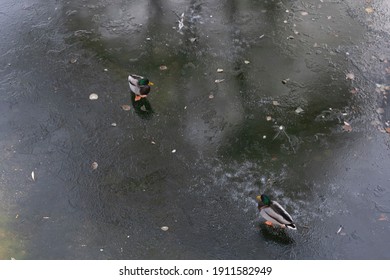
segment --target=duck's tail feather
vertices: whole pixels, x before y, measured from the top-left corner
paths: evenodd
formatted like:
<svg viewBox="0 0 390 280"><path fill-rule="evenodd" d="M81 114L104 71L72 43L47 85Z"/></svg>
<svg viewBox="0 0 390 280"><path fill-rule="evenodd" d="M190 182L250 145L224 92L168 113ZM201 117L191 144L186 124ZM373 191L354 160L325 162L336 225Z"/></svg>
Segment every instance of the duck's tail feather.
<svg viewBox="0 0 390 280"><path fill-rule="evenodd" d="M297 228L295 224L286 224L286 228L287 227L290 229L297 230Z"/></svg>

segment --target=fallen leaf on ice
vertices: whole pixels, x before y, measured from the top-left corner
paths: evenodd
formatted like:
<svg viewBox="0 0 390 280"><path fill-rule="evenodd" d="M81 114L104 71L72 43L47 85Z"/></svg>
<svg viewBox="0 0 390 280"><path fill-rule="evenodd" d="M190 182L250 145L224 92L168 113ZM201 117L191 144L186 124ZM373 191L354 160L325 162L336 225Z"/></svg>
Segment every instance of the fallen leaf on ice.
<svg viewBox="0 0 390 280"><path fill-rule="evenodd" d="M151 144L155 145L157 143L155 141L151 141Z"/></svg>
<svg viewBox="0 0 390 280"><path fill-rule="evenodd" d="M385 128L385 131L388 133L390 133L390 127L386 127L388 128Z"/></svg>
<svg viewBox="0 0 390 280"><path fill-rule="evenodd" d="M163 65L162 65L158 68L162 71L166 70L169 68L167 66Z"/></svg>
<svg viewBox="0 0 390 280"><path fill-rule="evenodd" d="M217 71L217 73L222 73L224 70L222 68L218 68Z"/></svg>
<svg viewBox="0 0 390 280"><path fill-rule="evenodd" d="M213 99L214 97L214 95L210 94L209 97L209 99Z"/></svg>
<svg viewBox="0 0 390 280"><path fill-rule="evenodd" d="M70 61L71 64L75 64L77 62L77 58L71 58Z"/></svg>
<svg viewBox="0 0 390 280"><path fill-rule="evenodd" d="M35 174L33 170L31 173L31 177L34 182L35 180Z"/></svg>
<svg viewBox="0 0 390 280"><path fill-rule="evenodd" d="M271 116L267 116L266 119L267 121L271 121L272 119L272 117Z"/></svg>
<svg viewBox="0 0 390 280"><path fill-rule="evenodd" d="M385 112L383 108L377 108L376 111L378 114L383 114Z"/></svg>
<svg viewBox="0 0 390 280"><path fill-rule="evenodd" d="M376 84L376 92L386 94L388 93L386 92L390 90L390 86L382 84Z"/></svg>
<svg viewBox="0 0 390 280"><path fill-rule="evenodd" d="M174 149L170 152L175 153L176 153L176 149Z"/></svg>
<svg viewBox="0 0 390 280"><path fill-rule="evenodd" d="M303 112L304 110L300 107L299 107L294 111L298 114L299 114Z"/></svg>
<svg viewBox="0 0 390 280"><path fill-rule="evenodd" d="M356 88L352 88L350 91L351 94L356 94L359 90Z"/></svg>
<svg viewBox="0 0 390 280"><path fill-rule="evenodd" d="M92 100L97 100L98 99L98 95L96 93L92 93L89 95L89 99Z"/></svg>
<svg viewBox="0 0 390 280"><path fill-rule="evenodd" d="M343 130L347 132L351 132L352 130L352 128L350 124L344 121L344 125L342 126Z"/></svg>
<svg viewBox="0 0 390 280"><path fill-rule="evenodd" d="M301 14L303 16L307 16L308 14L308 12L304 11L302 11Z"/></svg>
<svg viewBox="0 0 390 280"><path fill-rule="evenodd" d="M111 124L112 127L116 127L118 125L115 123L116 122L112 123Z"/></svg>
<svg viewBox="0 0 390 280"><path fill-rule="evenodd" d="M353 80L355 79L355 75L352 73L347 73L346 75L346 79Z"/></svg>
<svg viewBox="0 0 390 280"><path fill-rule="evenodd" d="M163 226L162 225L161 230L166 231L168 231L169 227L168 229L168 226Z"/></svg>
<svg viewBox="0 0 390 280"><path fill-rule="evenodd" d="M128 105L121 105L121 107L124 111L128 111L132 108Z"/></svg>
<svg viewBox="0 0 390 280"><path fill-rule="evenodd" d="M369 14L373 13L374 11L375 10L371 7L367 7L366 9L365 7L365 11Z"/></svg>
<svg viewBox="0 0 390 280"><path fill-rule="evenodd" d="M379 218L378 217L378 221L388 221L388 217L384 214L381 214Z"/></svg>
<svg viewBox="0 0 390 280"><path fill-rule="evenodd" d="M250 64L250 61L246 60L243 62L246 64Z"/></svg>
<svg viewBox="0 0 390 280"><path fill-rule="evenodd" d="M224 81L224 79L217 79L216 78L215 83L220 83Z"/></svg>
<svg viewBox="0 0 390 280"><path fill-rule="evenodd" d="M274 106L278 106L281 104L277 101L273 101L272 103Z"/></svg>
<svg viewBox="0 0 390 280"><path fill-rule="evenodd" d="M98 167L98 163L96 162L94 162L91 164L91 168L94 170L96 170Z"/></svg>

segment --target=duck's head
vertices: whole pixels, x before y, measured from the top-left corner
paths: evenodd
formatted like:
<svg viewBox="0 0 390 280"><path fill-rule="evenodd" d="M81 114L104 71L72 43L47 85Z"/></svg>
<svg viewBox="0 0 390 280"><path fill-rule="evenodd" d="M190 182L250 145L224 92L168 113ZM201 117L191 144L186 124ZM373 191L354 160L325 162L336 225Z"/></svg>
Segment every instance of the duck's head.
<svg viewBox="0 0 390 280"><path fill-rule="evenodd" d="M142 86L150 86L154 85L153 83L148 80L150 79L144 78L143 78L139 80L139 85Z"/></svg>
<svg viewBox="0 0 390 280"><path fill-rule="evenodd" d="M270 199L267 195L263 194L261 196L257 196L256 199L259 202L263 203L265 205L269 206L271 204L271 200Z"/></svg>

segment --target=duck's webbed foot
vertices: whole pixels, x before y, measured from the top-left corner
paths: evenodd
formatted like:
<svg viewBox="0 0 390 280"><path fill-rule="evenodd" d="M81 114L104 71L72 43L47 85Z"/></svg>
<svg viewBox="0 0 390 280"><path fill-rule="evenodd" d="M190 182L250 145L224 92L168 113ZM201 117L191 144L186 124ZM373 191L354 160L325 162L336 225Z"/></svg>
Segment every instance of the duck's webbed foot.
<svg viewBox="0 0 390 280"><path fill-rule="evenodd" d="M264 223L268 226L269 226L273 227L273 223L271 221L267 221Z"/></svg>

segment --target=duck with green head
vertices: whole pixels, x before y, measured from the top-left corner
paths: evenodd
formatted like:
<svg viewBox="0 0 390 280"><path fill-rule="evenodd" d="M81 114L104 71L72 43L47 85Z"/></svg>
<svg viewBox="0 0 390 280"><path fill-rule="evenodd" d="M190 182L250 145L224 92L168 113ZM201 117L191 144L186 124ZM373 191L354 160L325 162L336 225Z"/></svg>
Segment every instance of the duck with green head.
<svg viewBox="0 0 390 280"><path fill-rule="evenodd" d="M134 74L129 74L128 79L129 86L131 90L135 95L135 101L137 101L141 99L142 98L146 98L149 93L151 88L149 87L153 85L153 83L151 82L146 78L142 76Z"/></svg>
<svg viewBox="0 0 390 280"><path fill-rule="evenodd" d="M261 196L257 196L256 199L258 202L258 208L262 217L266 218L266 224L270 226L274 224L278 225L283 228L288 228L296 230L297 229L292 218L288 212L277 202L272 200L266 195L262 194Z"/></svg>

